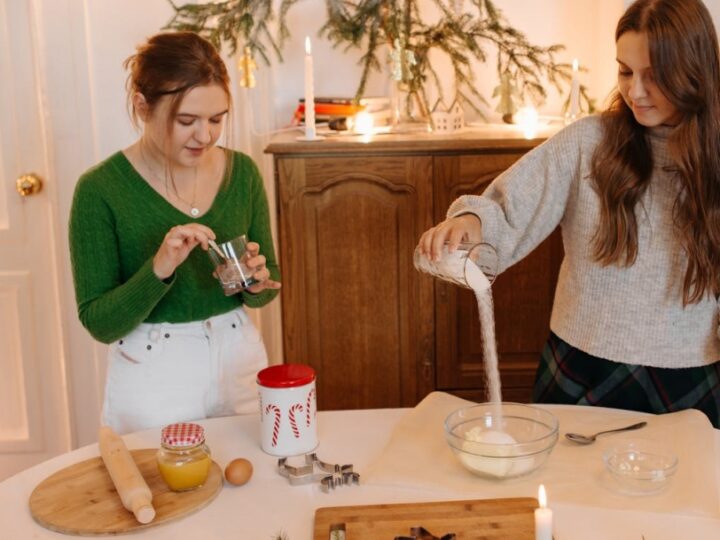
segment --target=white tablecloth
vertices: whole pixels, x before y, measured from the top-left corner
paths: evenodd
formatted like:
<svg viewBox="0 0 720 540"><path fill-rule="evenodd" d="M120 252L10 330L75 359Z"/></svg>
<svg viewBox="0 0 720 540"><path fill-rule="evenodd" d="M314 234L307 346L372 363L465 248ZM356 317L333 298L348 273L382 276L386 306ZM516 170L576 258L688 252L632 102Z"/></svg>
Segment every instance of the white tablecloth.
<svg viewBox="0 0 720 540"><path fill-rule="evenodd" d="M325 506L428 501L446 499L482 498L482 493L470 498L466 492L452 495L432 489L405 487L386 488L370 485L346 486L325 494L316 485L292 486L276 473L276 458L264 454L259 447L259 423L257 417L251 415L202 421L215 460L222 466L235 457L246 457L254 463L255 473L250 483L241 487L226 487L208 507L177 521L147 529L131 537L158 540L196 539L201 540L269 540L282 531L291 540L308 540L312 538L314 509ZM720 519L694 517L634 510L633 498L629 498L626 510L615 510L549 501L555 516L556 540L662 540L707 540L720 538ZM328 463L352 463L361 474L381 455L395 425L407 409L319 412L319 457ZM98 455L97 445L90 445L40 464L0 483L0 540L53 539L69 537L45 529L35 523L30 515L27 502L34 487L47 476L73 463ZM157 447L159 438L158 429L125 436L128 448ZM706 478L717 487L720 479L720 465L715 464L715 471ZM720 450L720 431L715 431L715 445Z"/></svg>
<svg viewBox="0 0 720 540"><path fill-rule="evenodd" d="M540 405L558 418L561 432L593 433L647 420L647 426L639 431L629 431L599 438L593 445L582 446L560 438L544 465L532 474L515 479L499 480L482 479L468 472L453 454L445 440L444 421L450 413L473 403L443 392L433 392L399 421L381 458L372 464L368 477L368 483L389 486L413 485L447 490L452 494L465 492L470 497L496 498L521 496L536 497L539 484L544 484L552 502L581 502L587 506L626 509L630 498L633 510L720 518L720 503L717 485L706 481L709 472L715 473L714 429L706 416L695 409L662 415L655 415L623 410L561 405ZM677 471L662 491L631 497L620 492L618 484L605 469L603 454L612 447L631 442L644 442L679 457Z"/></svg>

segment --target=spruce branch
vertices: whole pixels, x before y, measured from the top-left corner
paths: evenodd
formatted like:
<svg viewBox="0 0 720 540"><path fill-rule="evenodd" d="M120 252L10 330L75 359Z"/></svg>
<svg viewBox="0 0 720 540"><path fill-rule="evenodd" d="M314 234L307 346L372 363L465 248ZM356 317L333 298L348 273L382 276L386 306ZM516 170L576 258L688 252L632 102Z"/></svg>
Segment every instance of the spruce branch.
<svg viewBox="0 0 720 540"><path fill-rule="evenodd" d="M287 11L300 0L282 0L277 17L273 7L273 0L229 0L216 2L176 5L172 0L168 0L175 13L163 29L195 32L209 40L218 50L222 49L223 45L227 45L229 54L234 55L239 48L249 47L252 52L258 54L268 66L271 50L281 62L283 42L290 36L286 21ZM270 26L277 19L278 23L277 36L273 32Z"/></svg>
<svg viewBox="0 0 720 540"><path fill-rule="evenodd" d="M379 54L394 46L395 39L401 39L418 60L411 68L412 76L406 83L408 91L425 97L424 86L429 72L439 95L443 94L439 78L431 68L428 57L430 49L438 49L449 56L456 83L457 98L479 112L479 104L487 105L487 100L476 90L473 72L473 64L487 62L489 54L488 47L498 55L497 69L498 77L505 73L514 73L521 100L529 99L539 106L547 97L547 83L562 93L572 78L571 67L567 64L556 62L556 55L564 50L564 46L557 44L544 47L531 44L524 33L511 26L492 0L469 0L473 13L456 14L448 0L432 0L441 15L433 25L425 21L420 14L419 0L326 0L328 19L319 32L336 46L356 47L365 50L360 62L362 72L355 98L362 97L370 71L382 70ZM590 100L586 92L581 92L581 98L591 109Z"/></svg>

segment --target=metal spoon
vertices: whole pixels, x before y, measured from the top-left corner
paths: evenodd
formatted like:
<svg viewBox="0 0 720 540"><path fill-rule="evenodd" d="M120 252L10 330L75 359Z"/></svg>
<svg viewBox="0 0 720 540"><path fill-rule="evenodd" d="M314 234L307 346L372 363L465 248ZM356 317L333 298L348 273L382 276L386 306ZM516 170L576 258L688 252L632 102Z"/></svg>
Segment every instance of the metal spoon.
<svg viewBox="0 0 720 540"><path fill-rule="evenodd" d="M211 248L220 256L222 260L226 259L227 257L215 241L211 239L208 239L208 243Z"/></svg>
<svg viewBox="0 0 720 540"><path fill-rule="evenodd" d="M565 437L569 440L576 443L584 445L592 444L596 439L600 435L615 432L634 430L639 429L647 425L647 422L643 421L632 425L620 428L602 431L589 436L575 433L566 433Z"/></svg>

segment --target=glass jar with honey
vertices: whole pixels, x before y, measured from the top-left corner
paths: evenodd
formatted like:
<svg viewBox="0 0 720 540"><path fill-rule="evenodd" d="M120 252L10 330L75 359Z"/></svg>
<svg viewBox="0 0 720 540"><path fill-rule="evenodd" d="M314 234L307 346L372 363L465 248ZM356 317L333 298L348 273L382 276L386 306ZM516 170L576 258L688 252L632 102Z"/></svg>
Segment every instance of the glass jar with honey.
<svg viewBox="0 0 720 540"><path fill-rule="evenodd" d="M211 464L211 456L209 448L205 443L204 428L198 424L188 423L175 423L163 428L161 434L161 446L157 454L159 473L172 491L187 491L195 489L203 485L207 479Z"/></svg>

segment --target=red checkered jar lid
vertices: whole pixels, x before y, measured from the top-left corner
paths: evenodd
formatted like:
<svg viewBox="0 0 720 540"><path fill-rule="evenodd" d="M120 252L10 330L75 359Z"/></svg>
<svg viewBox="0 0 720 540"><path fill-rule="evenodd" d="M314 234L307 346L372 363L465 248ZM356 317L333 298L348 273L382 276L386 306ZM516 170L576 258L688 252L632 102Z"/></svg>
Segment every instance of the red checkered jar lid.
<svg viewBox="0 0 720 540"><path fill-rule="evenodd" d="M204 434L204 428L198 424L190 423L176 423L164 427L161 432L161 442L163 446L178 448L183 448L195 446L203 443L205 439Z"/></svg>

